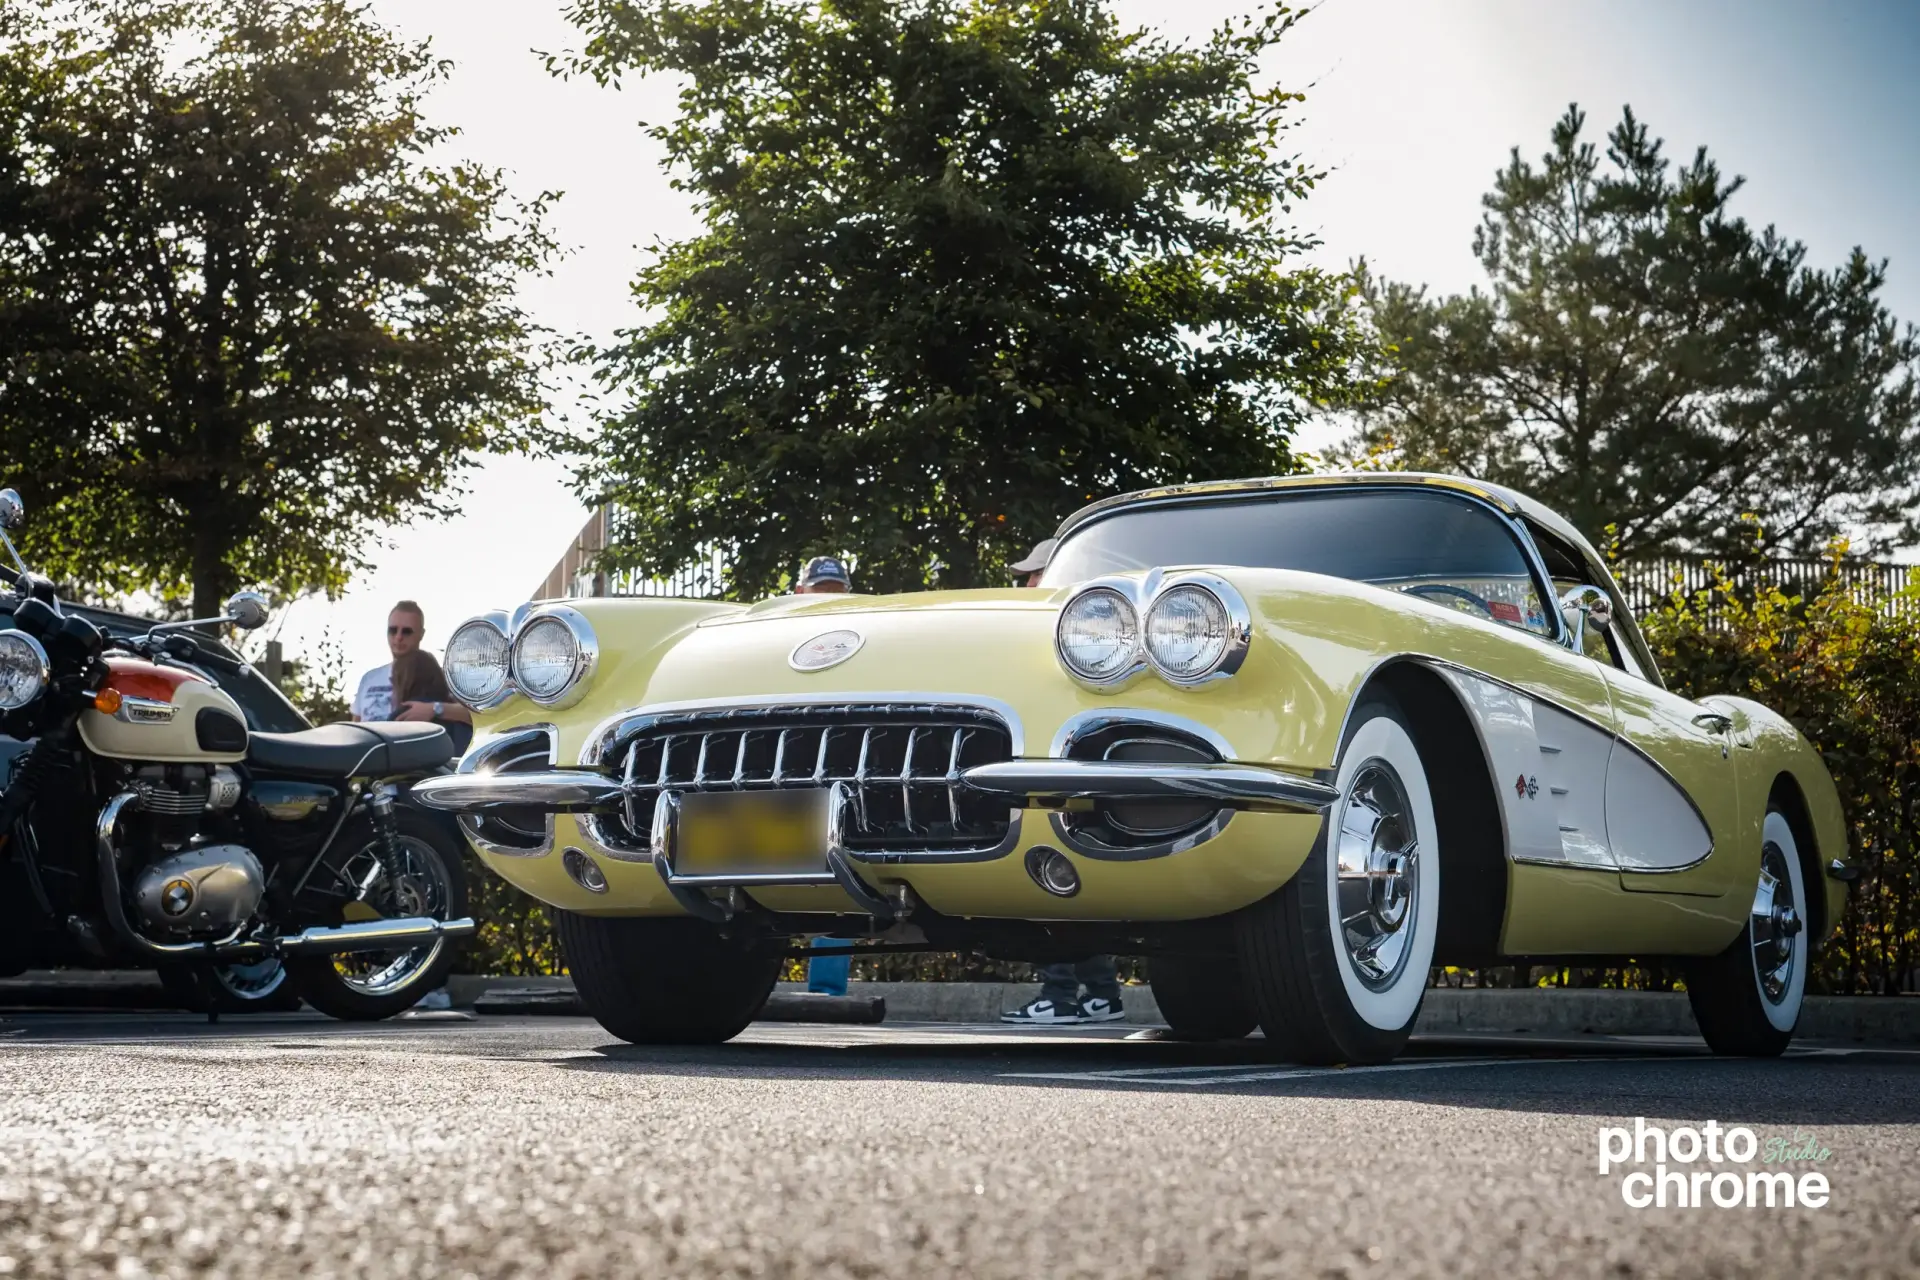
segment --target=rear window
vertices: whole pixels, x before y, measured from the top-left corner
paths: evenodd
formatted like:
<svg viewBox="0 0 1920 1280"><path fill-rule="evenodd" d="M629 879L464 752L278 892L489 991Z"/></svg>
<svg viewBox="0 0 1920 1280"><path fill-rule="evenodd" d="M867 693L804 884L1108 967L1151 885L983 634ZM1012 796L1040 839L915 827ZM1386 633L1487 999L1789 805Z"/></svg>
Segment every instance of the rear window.
<svg viewBox="0 0 1920 1280"><path fill-rule="evenodd" d="M1210 502L1170 503L1123 510L1078 528L1057 549L1042 580L1047 587L1080 582L1110 574L1159 567L1209 565L1291 569L1324 574L1412 593L1432 602L1545 635L1554 634L1528 563L1511 530L1489 510L1465 498L1433 490L1340 488Z"/></svg>

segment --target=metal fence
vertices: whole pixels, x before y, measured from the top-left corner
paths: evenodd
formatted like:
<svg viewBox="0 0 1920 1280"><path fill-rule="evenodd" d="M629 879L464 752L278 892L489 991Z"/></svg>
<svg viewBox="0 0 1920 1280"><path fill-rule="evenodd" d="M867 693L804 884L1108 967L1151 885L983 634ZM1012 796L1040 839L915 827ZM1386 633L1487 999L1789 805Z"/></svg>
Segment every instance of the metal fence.
<svg viewBox="0 0 1920 1280"><path fill-rule="evenodd" d="M1614 574L1635 615L1643 613L1667 600L1677 588L1687 596L1713 587L1723 574L1742 591L1752 591L1773 584L1786 594L1812 600L1837 570L1825 559L1778 558L1741 566L1729 566L1710 557L1689 555L1647 558L1614 565ZM1845 586L1864 588L1870 594L1886 598L1892 607L1907 609L1920 607L1920 595L1900 596L1920 567L1870 562L1842 562L1836 574Z"/></svg>

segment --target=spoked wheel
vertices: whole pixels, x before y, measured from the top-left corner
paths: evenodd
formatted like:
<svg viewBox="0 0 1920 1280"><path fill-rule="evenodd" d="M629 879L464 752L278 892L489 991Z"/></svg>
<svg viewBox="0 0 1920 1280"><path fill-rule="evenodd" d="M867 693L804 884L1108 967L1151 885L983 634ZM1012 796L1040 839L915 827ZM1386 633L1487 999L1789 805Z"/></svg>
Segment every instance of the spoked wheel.
<svg viewBox="0 0 1920 1280"><path fill-rule="evenodd" d="M341 835L339 856L329 855L336 883L354 894L339 907L337 923L419 916L445 920L464 915L468 906L461 852L447 833L423 816L401 809L394 815L400 832L392 866L383 863L371 821L358 821ZM407 1009L441 983L454 961L454 940L440 938L412 949L288 958L286 968L300 994L319 1011L346 1020L378 1020Z"/></svg>
<svg viewBox="0 0 1920 1280"><path fill-rule="evenodd" d="M1792 1040L1803 1000L1811 947L1805 926L1808 899L1797 843L1784 814L1771 806L1765 818L1758 884L1745 928L1727 949L1716 956L1693 963L1687 970L1688 996L1704 1038L1716 1053L1745 1056L1778 1056Z"/></svg>
<svg viewBox="0 0 1920 1280"><path fill-rule="evenodd" d="M194 1012L245 1013L296 1011L302 1003L281 960L272 957L245 964L213 964L167 965L158 970L162 986L181 1008Z"/></svg>
<svg viewBox="0 0 1920 1280"><path fill-rule="evenodd" d="M1373 1063L1389 1061L1405 1046L1425 991L1438 928L1440 862L1433 805L1423 763L1396 705L1381 699L1357 707L1336 779L1342 797L1329 811L1319 840L1300 871L1280 891L1239 913L1237 935L1248 998L1268 1040L1288 1060L1310 1063Z"/></svg>

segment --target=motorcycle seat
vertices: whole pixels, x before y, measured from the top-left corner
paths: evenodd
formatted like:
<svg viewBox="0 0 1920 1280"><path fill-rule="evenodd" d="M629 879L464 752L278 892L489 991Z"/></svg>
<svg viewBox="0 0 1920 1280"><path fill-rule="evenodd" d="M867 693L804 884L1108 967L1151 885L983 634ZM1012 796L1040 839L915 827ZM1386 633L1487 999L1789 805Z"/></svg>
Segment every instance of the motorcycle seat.
<svg viewBox="0 0 1920 1280"><path fill-rule="evenodd" d="M290 733L254 733L249 736L248 763L269 772L331 778L382 777L432 770L455 755L452 741L441 725L418 722L359 722L330 724Z"/></svg>

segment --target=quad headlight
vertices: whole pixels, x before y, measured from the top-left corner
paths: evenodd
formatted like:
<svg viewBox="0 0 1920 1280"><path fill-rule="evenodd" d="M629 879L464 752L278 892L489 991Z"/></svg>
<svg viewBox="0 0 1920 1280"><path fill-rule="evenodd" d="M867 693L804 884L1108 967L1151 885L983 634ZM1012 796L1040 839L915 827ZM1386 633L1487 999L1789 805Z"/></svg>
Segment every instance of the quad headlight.
<svg viewBox="0 0 1920 1280"><path fill-rule="evenodd" d="M1094 587L1079 594L1062 611L1056 629L1056 646L1061 661L1071 674L1090 684L1112 683L1132 673L1138 666L1138 616L1134 604L1121 591L1108 587Z"/></svg>
<svg viewBox="0 0 1920 1280"><path fill-rule="evenodd" d="M24 707L36 699L45 688L49 678L48 656L38 640L21 630L0 631L0 710L9 711Z"/></svg>
<svg viewBox="0 0 1920 1280"><path fill-rule="evenodd" d="M1148 610L1145 627L1145 644L1150 659L1157 670L1175 683L1188 683L1204 678L1218 668L1229 648L1231 625L1226 605L1211 589L1195 584L1174 586L1158 595Z"/></svg>
<svg viewBox="0 0 1920 1280"><path fill-rule="evenodd" d="M559 707L572 704L584 691L585 680L597 661L597 644L591 627L580 613L566 606L545 606L531 613L515 632L511 646L510 669L514 685L531 700L545 707Z"/></svg>
<svg viewBox="0 0 1920 1280"><path fill-rule="evenodd" d="M499 704L511 693L510 647L507 635L490 618L471 619L455 630L446 650L444 669L448 684L455 696L472 708L486 709Z"/></svg>
<svg viewBox="0 0 1920 1280"><path fill-rule="evenodd" d="M473 618L456 628L446 651L444 667L449 686L457 699L480 711L500 706L518 691L540 706L559 709L578 701L598 660L598 645L592 627L579 612L561 604L520 609L511 620L504 611Z"/></svg>
<svg viewBox="0 0 1920 1280"><path fill-rule="evenodd" d="M1118 577L1087 585L1064 607L1056 627L1056 651L1062 665L1077 681L1106 690L1122 685L1149 667L1170 683L1188 688L1233 674L1242 661L1251 637L1250 614L1240 593L1214 573L1181 570L1171 575L1149 574L1144 581Z"/></svg>

